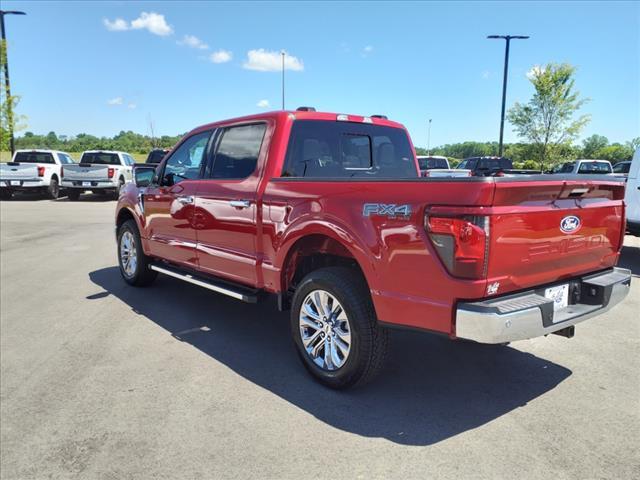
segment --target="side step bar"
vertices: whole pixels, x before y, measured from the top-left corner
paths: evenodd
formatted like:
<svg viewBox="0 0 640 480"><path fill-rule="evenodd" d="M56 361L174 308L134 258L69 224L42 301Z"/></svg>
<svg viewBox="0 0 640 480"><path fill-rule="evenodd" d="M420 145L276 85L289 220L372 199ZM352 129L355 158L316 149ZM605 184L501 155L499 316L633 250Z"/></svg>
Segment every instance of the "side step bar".
<svg viewBox="0 0 640 480"><path fill-rule="evenodd" d="M258 297L258 291L239 286L235 286L223 281L216 281L203 277L198 276L167 266L160 266L153 264L149 268L155 271L210 290L248 303L257 303Z"/></svg>

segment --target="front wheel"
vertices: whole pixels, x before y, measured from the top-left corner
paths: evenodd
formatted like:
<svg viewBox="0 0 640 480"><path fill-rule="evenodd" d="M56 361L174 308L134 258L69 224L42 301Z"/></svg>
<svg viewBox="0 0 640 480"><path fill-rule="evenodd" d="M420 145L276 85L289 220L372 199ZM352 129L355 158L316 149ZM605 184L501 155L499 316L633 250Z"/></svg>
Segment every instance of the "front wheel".
<svg viewBox="0 0 640 480"><path fill-rule="evenodd" d="M120 270L121 274L125 281L131 285L138 286L146 286L150 284L155 280L157 273L149 268L149 258L144 254L138 229L134 220L128 220L120 226L118 233L118 257Z"/></svg>
<svg viewBox="0 0 640 480"><path fill-rule="evenodd" d="M311 272L300 282L293 299L291 313L291 330L297 352L303 364L312 375L326 386L336 389L343 389L358 385L362 385L372 380L382 367L387 349L387 331L378 323L371 299L369 289L359 273L349 268L337 267L328 267Z"/></svg>

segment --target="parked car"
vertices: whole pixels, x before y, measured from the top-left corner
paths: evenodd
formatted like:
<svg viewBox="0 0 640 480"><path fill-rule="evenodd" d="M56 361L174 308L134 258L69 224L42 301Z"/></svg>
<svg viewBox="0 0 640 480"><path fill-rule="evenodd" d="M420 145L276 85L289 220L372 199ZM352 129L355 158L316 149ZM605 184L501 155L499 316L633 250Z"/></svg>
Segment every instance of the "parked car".
<svg viewBox="0 0 640 480"><path fill-rule="evenodd" d="M166 149L161 149L157 148L150 151L145 162L147 164L159 164L162 160L164 157L170 150Z"/></svg>
<svg viewBox="0 0 640 480"><path fill-rule="evenodd" d="M118 198L120 191L125 184L132 181L132 167L136 162L127 152L99 150L83 151L80 163L65 168L62 180L62 186L68 189L69 200L76 201L82 192L89 190L95 193L106 194L110 193Z"/></svg>
<svg viewBox="0 0 640 480"><path fill-rule="evenodd" d="M0 163L0 197L4 200L10 199L16 191L40 191L47 194L50 199L57 199L60 193L60 182L64 165L73 165L74 161L68 153L59 151L43 149L35 149L31 150L16 150L10 163Z"/></svg>
<svg viewBox="0 0 640 480"><path fill-rule="evenodd" d="M426 177L439 177L462 176L470 176L472 171L466 170L451 169L447 158L440 156L417 156L421 176Z"/></svg>
<svg viewBox="0 0 640 480"><path fill-rule="evenodd" d="M610 162L606 160L600 160L580 159L574 161L566 162L555 167L551 173L570 174L610 174L614 172Z"/></svg>
<svg viewBox="0 0 640 480"><path fill-rule="evenodd" d="M618 162L612 167L613 173L614 175L626 177L627 179L630 169L632 161L620 161L622 162Z"/></svg>
<svg viewBox="0 0 640 480"><path fill-rule="evenodd" d="M509 158L493 156L480 156L478 157L472 157L464 159L457 167L458 170L469 170L472 176L504 176L511 175L534 174L540 174L541 172L536 170L514 169L512 161Z"/></svg>
<svg viewBox="0 0 640 480"><path fill-rule="evenodd" d="M627 230L636 236L640 236L640 149L637 149L630 164L625 194L626 214Z"/></svg>
<svg viewBox="0 0 640 480"><path fill-rule="evenodd" d="M384 363L388 326L412 328L488 344L497 344L551 334L572 337L575 325L616 305L630 292L631 271L615 267L622 244L624 182L614 177L583 180L573 177L569 191L565 177L524 179L511 177L421 179L410 137L402 125L385 118L314 112L307 110L270 112L208 124L190 131L158 167L137 167L135 184L126 186L117 205L115 219L119 268L124 281L133 286L149 285L159 273L247 302L256 302L270 294L277 296L279 308L291 310L290 327L299 359L312 375L331 388L344 388L369 381ZM176 287L174 300L180 302L180 289Z"/></svg>

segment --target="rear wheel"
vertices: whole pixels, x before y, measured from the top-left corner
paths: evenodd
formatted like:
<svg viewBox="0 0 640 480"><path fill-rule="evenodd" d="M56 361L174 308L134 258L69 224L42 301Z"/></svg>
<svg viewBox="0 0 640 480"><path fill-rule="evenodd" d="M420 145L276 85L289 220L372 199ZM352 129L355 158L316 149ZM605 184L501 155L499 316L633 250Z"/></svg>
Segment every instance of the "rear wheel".
<svg viewBox="0 0 640 480"><path fill-rule="evenodd" d="M60 190L58 180L56 177L52 177L50 181L50 183L47 189L47 196L51 199L57 199L59 196Z"/></svg>
<svg viewBox="0 0 640 480"><path fill-rule="evenodd" d="M80 190L76 189L69 189L67 192L68 199L71 201L78 201L81 193Z"/></svg>
<svg viewBox="0 0 640 480"><path fill-rule="evenodd" d="M293 299L291 313L291 330L298 355L309 372L324 385L336 389L343 389L369 382L379 371L383 364L387 348L387 332L377 321L367 285L357 272L348 268L338 267L328 267L311 272L300 282Z"/></svg>
<svg viewBox="0 0 640 480"><path fill-rule="evenodd" d="M0 199L3 200L9 200L12 198L13 194L13 193L10 189L6 188L1 188L0 191Z"/></svg>
<svg viewBox="0 0 640 480"><path fill-rule="evenodd" d="M155 280L157 273L149 268L150 261L148 256L145 255L143 250L138 229L134 220L128 220L120 226L118 233L118 257L120 270L121 274L125 281L131 285L138 286L145 286L149 285Z"/></svg>

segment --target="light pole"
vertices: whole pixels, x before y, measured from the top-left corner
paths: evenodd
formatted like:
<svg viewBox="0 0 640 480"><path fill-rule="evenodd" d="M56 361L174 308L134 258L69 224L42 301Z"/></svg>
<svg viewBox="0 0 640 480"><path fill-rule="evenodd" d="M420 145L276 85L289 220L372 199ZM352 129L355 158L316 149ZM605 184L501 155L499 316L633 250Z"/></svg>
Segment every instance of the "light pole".
<svg viewBox="0 0 640 480"><path fill-rule="evenodd" d="M286 109L285 108L285 51L283 50L281 51L282 63L282 110Z"/></svg>
<svg viewBox="0 0 640 480"><path fill-rule="evenodd" d="M427 155L430 156L430 135L431 129L432 119L429 119L428 122L428 136L427 151Z"/></svg>
<svg viewBox="0 0 640 480"><path fill-rule="evenodd" d="M508 67L510 44L511 39L528 39L530 36L508 35L488 35L487 39L503 39L506 41L504 66L502 99L501 118L500 128L499 147L499 156L503 156L503 137L504 125L505 111L506 95L507 81Z"/></svg>
<svg viewBox="0 0 640 480"><path fill-rule="evenodd" d="M14 134L13 115L10 88L8 60L8 49L6 40L4 16L12 14L17 15L26 15L26 13L21 11L6 11L0 10L0 26L2 43L3 43L5 51L4 71L6 95L8 128L10 141L11 156L15 153Z"/></svg>

